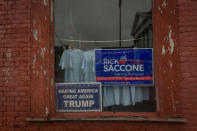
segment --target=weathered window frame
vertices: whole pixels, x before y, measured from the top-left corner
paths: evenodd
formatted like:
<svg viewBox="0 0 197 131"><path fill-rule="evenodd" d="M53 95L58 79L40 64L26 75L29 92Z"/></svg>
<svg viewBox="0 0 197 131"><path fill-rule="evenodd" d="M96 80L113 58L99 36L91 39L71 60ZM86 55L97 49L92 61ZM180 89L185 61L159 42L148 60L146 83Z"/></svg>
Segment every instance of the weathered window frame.
<svg viewBox="0 0 197 131"><path fill-rule="evenodd" d="M26 121L41 121L74 120L122 120L141 121L176 122L185 122L185 120L179 119L165 119L165 121L161 115L160 117L160 106L159 99L158 94L159 96L158 88L156 82L155 88L156 100L157 104L156 112L152 113L143 113L125 112L121 113L121 112L112 113L114 112L88 113L56 113L54 103L55 98L54 97L54 59L54 38L50 36L54 36L54 24L53 15L54 17L53 6L54 0L48 1L44 1L44 4L39 2L31 2L32 9L31 7L32 27L32 43L34 44L32 54L32 68L31 81L32 79L31 88L31 96L32 104L31 102L32 111L29 116L30 118ZM33 69L35 65L35 60L39 60L34 53L36 52L37 48L41 49L39 53L43 52L47 53L47 57L45 62L47 69L42 73L46 73L49 75L44 79L44 83L39 83L39 78L36 78L33 72L37 70ZM37 36L43 36L48 36L39 41L39 37L36 41ZM46 48L41 48L41 43L43 43L46 42L45 44ZM38 24L36 24L40 22L44 25L47 25L47 27L43 27ZM44 97L44 100L38 102L38 99ZM44 30L44 32L36 30L39 28ZM153 17L157 13L153 11ZM154 24L156 19L153 19L153 26ZM38 19L43 18L41 22ZM43 24L43 21L48 21ZM157 56L155 49L154 52ZM160 79L157 76L156 79ZM39 96L42 95L42 97Z"/></svg>

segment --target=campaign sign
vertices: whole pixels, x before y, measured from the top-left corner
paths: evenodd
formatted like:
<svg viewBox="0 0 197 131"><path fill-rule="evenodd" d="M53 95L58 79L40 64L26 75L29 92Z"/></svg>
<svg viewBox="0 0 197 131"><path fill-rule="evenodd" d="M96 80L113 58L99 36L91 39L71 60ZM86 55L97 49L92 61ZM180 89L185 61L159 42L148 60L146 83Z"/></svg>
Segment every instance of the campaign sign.
<svg viewBox="0 0 197 131"><path fill-rule="evenodd" d="M56 86L56 111L59 112L89 112L98 111L102 111L102 105L101 88L101 84L99 83L57 83Z"/></svg>
<svg viewBox="0 0 197 131"><path fill-rule="evenodd" d="M102 85L153 85L153 50L148 48L143 48L145 49L101 49L95 50L95 59L96 77L96 81L98 82L102 82Z"/></svg>

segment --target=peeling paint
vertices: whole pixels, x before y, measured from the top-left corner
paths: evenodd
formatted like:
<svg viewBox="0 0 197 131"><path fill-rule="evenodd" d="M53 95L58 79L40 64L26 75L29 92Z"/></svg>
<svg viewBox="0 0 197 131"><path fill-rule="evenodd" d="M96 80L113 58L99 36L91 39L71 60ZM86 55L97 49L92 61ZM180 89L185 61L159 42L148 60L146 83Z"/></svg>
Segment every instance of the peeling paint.
<svg viewBox="0 0 197 131"><path fill-rule="evenodd" d="M162 49L162 55L165 55L166 51L165 50L165 46L163 44Z"/></svg>
<svg viewBox="0 0 197 131"><path fill-rule="evenodd" d="M51 79L51 87L55 86L54 85L53 83L55 82L53 82L54 80L52 77ZM53 95L49 95L52 96L50 98L52 102L53 99Z"/></svg>
<svg viewBox="0 0 197 131"><path fill-rule="evenodd" d="M44 70L43 72L45 77L48 72L48 70Z"/></svg>
<svg viewBox="0 0 197 131"><path fill-rule="evenodd" d="M36 23L36 21L34 19L33 22L34 26Z"/></svg>
<svg viewBox="0 0 197 131"><path fill-rule="evenodd" d="M38 40L38 31L37 30L33 30L33 35L35 40Z"/></svg>
<svg viewBox="0 0 197 131"><path fill-rule="evenodd" d="M2 70L5 77L5 82L8 83L9 82L8 79L10 75L9 70L9 68L5 68L7 69Z"/></svg>
<svg viewBox="0 0 197 131"><path fill-rule="evenodd" d="M48 117L49 114L48 107L46 107L46 112L45 112Z"/></svg>
<svg viewBox="0 0 197 131"><path fill-rule="evenodd" d="M173 110L175 113L176 109L176 108L174 104L173 105Z"/></svg>
<svg viewBox="0 0 197 131"><path fill-rule="evenodd" d="M158 9L160 12L161 9L159 5Z"/></svg>
<svg viewBox="0 0 197 131"><path fill-rule="evenodd" d="M171 69L173 66L173 65L172 61L169 61L169 65Z"/></svg>
<svg viewBox="0 0 197 131"><path fill-rule="evenodd" d="M51 6L50 19L51 23L53 23L53 12L54 14L53 7L53 0L51 0Z"/></svg>
<svg viewBox="0 0 197 131"><path fill-rule="evenodd" d="M35 69L36 60L37 58L36 59L36 54L34 54L33 65L33 69Z"/></svg>
<svg viewBox="0 0 197 131"><path fill-rule="evenodd" d="M51 87L55 86L54 85L54 81L52 77L51 79Z"/></svg>
<svg viewBox="0 0 197 131"><path fill-rule="evenodd" d="M165 36L163 40L165 43L166 39Z"/></svg>
<svg viewBox="0 0 197 131"><path fill-rule="evenodd" d="M12 52L12 49L8 48L10 49L7 49L7 52Z"/></svg>
<svg viewBox="0 0 197 131"><path fill-rule="evenodd" d="M43 57L44 58L46 50L46 48L41 48L41 57Z"/></svg>
<svg viewBox="0 0 197 131"><path fill-rule="evenodd" d="M40 69L41 70L43 70L43 66L41 64Z"/></svg>
<svg viewBox="0 0 197 131"><path fill-rule="evenodd" d="M8 82L8 77L5 78L6 81L4 82L8 83L9 81Z"/></svg>
<svg viewBox="0 0 197 131"><path fill-rule="evenodd" d="M160 6L159 5L158 9L162 15L163 12Z"/></svg>
<svg viewBox="0 0 197 131"><path fill-rule="evenodd" d="M174 8L173 13L175 16L176 14L176 10Z"/></svg>
<svg viewBox="0 0 197 131"><path fill-rule="evenodd" d="M171 24L169 27L169 36L168 34L170 46L169 50L170 54L173 54L174 50L174 44L175 46L174 41L172 37L173 30L172 32Z"/></svg>
<svg viewBox="0 0 197 131"><path fill-rule="evenodd" d="M53 49L52 47L50 51L51 55L53 54Z"/></svg>
<svg viewBox="0 0 197 131"><path fill-rule="evenodd" d="M12 57L12 53L7 53L5 54L6 58L11 58Z"/></svg>
<svg viewBox="0 0 197 131"><path fill-rule="evenodd" d="M44 6L47 6L48 5L48 1L47 0L43 0L44 4Z"/></svg>
<svg viewBox="0 0 197 131"><path fill-rule="evenodd" d="M162 7L165 8L166 8L167 5L166 0L164 0L162 4Z"/></svg>
<svg viewBox="0 0 197 131"><path fill-rule="evenodd" d="M54 80L55 79L51 78L50 82L52 89L54 86ZM53 100L53 96L51 94L50 97L51 95L51 100Z"/></svg>

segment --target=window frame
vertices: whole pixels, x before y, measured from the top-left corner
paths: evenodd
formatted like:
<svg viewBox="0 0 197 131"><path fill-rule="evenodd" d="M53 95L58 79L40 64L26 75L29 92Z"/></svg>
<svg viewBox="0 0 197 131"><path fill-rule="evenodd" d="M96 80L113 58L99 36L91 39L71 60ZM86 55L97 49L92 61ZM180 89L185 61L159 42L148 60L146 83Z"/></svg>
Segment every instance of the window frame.
<svg viewBox="0 0 197 131"><path fill-rule="evenodd" d="M68 118L66 119L75 118L79 118L83 119L90 118L94 119L95 118L114 118L118 117L120 118L137 117L158 118L158 113L157 108L155 112L114 112L110 111L102 112L56 112L56 108L55 93L55 79L54 70L54 66L50 66L53 67L49 70L51 70L51 79L50 86L51 84L50 90L51 88L49 95L50 93L51 98L49 103L53 103L51 104L50 105L50 117L53 118ZM50 65L54 65L55 48L54 43L54 25L55 27L54 18L54 1L56 0L51 0L50 17L51 22L50 23L50 44L51 52L51 57L54 59L50 61ZM156 107L157 107L157 101L155 97L156 104ZM156 97L156 88L155 90L155 95ZM153 68L154 66L154 60L153 62ZM155 84L154 87L152 88L155 88ZM154 59L154 54L153 57ZM153 44L154 46L154 43Z"/></svg>
<svg viewBox="0 0 197 131"><path fill-rule="evenodd" d="M26 86L30 86L31 100L31 111L28 115L26 121L36 122L45 121L83 120L118 120L159 122L186 122L186 120L182 118L178 111L173 110L175 102L180 99L175 98L177 94L172 94L171 90L163 89L161 84L165 84L166 80L163 80L164 77L161 75L160 66L161 66L160 61L154 61L155 90L156 108L156 112L151 113L147 112L104 112L103 114L95 113L87 113L83 114L75 113L67 114L69 113L61 113L59 114L55 112L55 108L54 101L55 100L54 93L54 36L54 15L53 6L54 0L50 0L43 5L43 3L39 1L30 2L31 4L31 15L30 22L31 20L31 25L30 29L32 30L31 41L31 55L30 57L31 73L30 72L31 82ZM155 32L153 42L155 48L154 51L154 59L160 60L161 54L161 44L157 44L161 39L161 43L165 36L164 34L169 30L168 27L170 25L175 30L178 28L176 23L177 17L170 15L170 9L174 10L177 5L176 1L172 1L168 5L169 10L164 17L159 13L157 6L163 1L152 1L153 8L152 12L153 16L153 32ZM40 68L41 64L45 64L47 66L45 72L42 71L46 78L36 76L34 71L38 71L33 67ZM40 58L40 51L45 51L45 59ZM169 93L172 98L169 98L168 101L162 101L165 99L166 95L169 96ZM181 82L173 81L178 88ZM180 70L179 63L173 65L178 67L175 71ZM44 50L39 50L44 46L45 46ZM162 30L165 29L161 34L159 30ZM158 23L158 20L162 25L161 27ZM177 72L169 74L176 75ZM166 26L167 28L162 28ZM176 56L178 54L173 54ZM174 38L177 40L177 37ZM134 119L139 118L141 119Z"/></svg>

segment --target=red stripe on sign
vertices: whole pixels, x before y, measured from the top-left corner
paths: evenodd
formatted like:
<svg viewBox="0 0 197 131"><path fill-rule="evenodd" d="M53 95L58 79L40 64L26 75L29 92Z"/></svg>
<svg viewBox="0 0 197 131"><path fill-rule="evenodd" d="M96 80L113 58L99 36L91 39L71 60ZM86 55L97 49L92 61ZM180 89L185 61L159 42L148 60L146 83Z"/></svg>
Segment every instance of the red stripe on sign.
<svg viewBox="0 0 197 131"><path fill-rule="evenodd" d="M148 81L152 81L153 80L152 77L96 77L96 81L130 81L135 80L140 81L144 80Z"/></svg>

